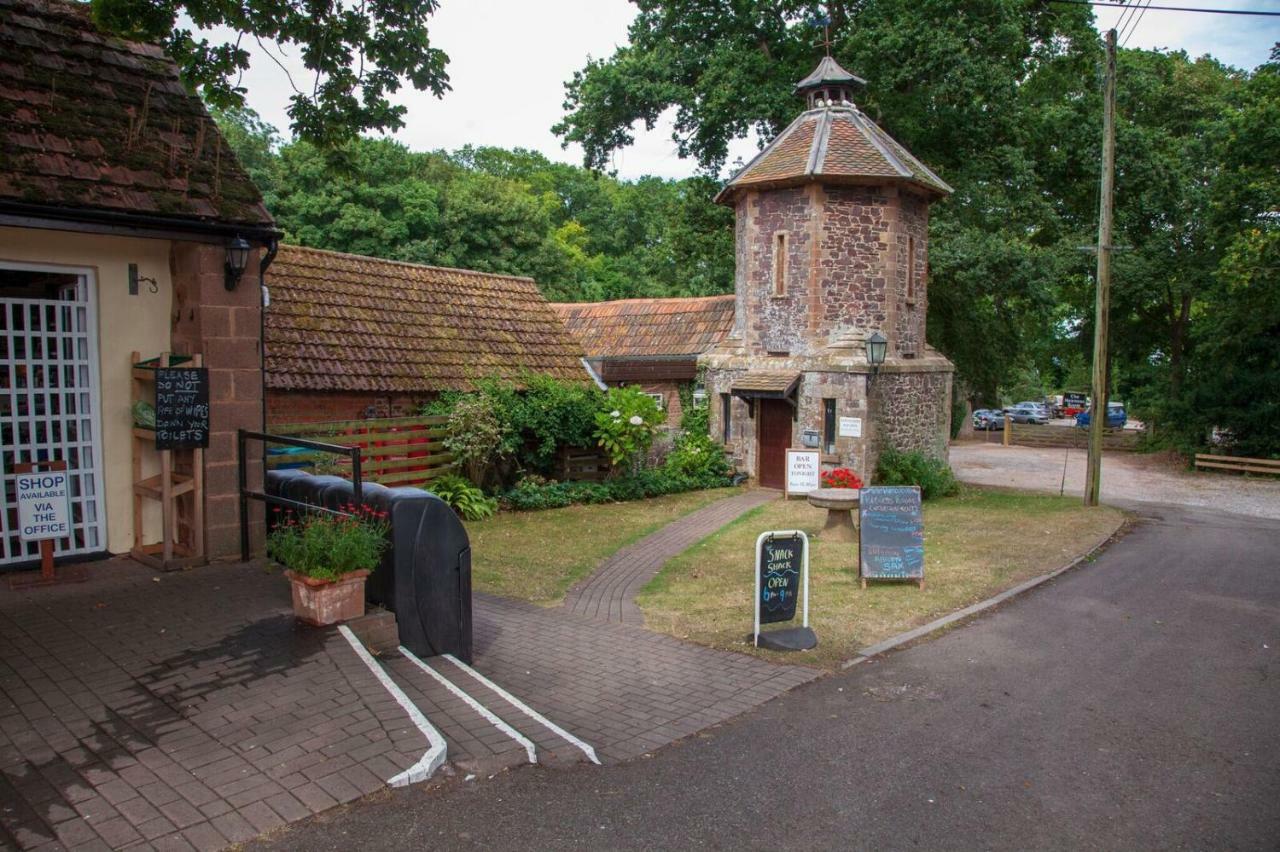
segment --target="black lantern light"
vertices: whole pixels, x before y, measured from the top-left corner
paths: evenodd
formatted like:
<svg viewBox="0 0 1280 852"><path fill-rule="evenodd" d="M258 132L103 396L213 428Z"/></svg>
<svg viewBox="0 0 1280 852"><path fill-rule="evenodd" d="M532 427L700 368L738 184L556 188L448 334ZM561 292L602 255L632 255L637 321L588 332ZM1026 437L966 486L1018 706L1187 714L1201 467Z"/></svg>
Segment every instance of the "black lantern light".
<svg viewBox="0 0 1280 852"><path fill-rule="evenodd" d="M238 235L228 245L226 251L225 276L225 286L228 291L234 290L247 267L251 248L250 243Z"/></svg>
<svg viewBox="0 0 1280 852"><path fill-rule="evenodd" d="M875 369L881 366L885 362L887 351L888 340L880 332L876 331L871 334L866 344L868 363Z"/></svg>

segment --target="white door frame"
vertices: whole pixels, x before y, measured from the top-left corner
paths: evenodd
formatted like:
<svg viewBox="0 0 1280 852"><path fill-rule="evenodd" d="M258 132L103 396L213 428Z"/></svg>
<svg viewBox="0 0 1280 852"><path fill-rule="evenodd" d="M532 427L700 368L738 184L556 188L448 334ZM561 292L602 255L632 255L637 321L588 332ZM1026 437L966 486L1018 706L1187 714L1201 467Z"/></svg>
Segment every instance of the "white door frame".
<svg viewBox="0 0 1280 852"><path fill-rule="evenodd" d="M0 258L0 269L73 275L80 276L84 299L71 303L85 306L87 359L89 378L89 418L92 435L89 443L93 450L92 465L81 465L78 469L93 476L96 517L93 525L97 528L97 545L89 545L88 528L90 524L82 519L82 524L85 528L85 546L76 548L72 539L72 548L68 549L62 546L62 540L55 541L55 555L82 555L108 552L108 516L107 491L104 470L105 441L102 429L101 400L101 353L99 343L99 323L97 277L95 267L15 261ZM38 555L0 557L0 567L39 560ZM5 509L4 491L0 488L0 511ZM3 470L0 475L11 476L11 471ZM0 514L0 522L4 521L6 514Z"/></svg>

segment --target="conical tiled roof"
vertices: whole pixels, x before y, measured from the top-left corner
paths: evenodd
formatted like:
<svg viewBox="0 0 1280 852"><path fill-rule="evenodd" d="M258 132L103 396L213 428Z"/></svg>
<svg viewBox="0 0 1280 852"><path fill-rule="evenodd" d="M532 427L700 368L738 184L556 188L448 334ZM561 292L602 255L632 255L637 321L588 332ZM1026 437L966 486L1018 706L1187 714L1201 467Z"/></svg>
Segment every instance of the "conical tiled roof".
<svg viewBox="0 0 1280 852"><path fill-rule="evenodd" d="M802 114L727 183L715 200L729 202L738 190L798 185L814 181L826 183L861 183L879 179L916 185L940 196L950 194L952 188L847 100L832 101L811 99L813 107ZM858 79L827 57L810 76L797 85L797 92L811 92L828 84L847 86Z"/></svg>

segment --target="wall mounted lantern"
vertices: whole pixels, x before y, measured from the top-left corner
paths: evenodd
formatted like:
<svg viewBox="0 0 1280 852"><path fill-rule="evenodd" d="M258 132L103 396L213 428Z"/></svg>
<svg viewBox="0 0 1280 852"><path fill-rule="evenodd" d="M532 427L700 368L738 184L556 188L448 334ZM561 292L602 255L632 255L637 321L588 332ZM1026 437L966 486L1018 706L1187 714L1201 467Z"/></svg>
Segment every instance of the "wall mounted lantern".
<svg viewBox="0 0 1280 852"><path fill-rule="evenodd" d="M876 331L871 334L867 341L866 345L868 362L875 372L885 362L887 351L888 340L880 332Z"/></svg>
<svg viewBox="0 0 1280 852"><path fill-rule="evenodd" d="M234 290L247 267L251 248L250 243L241 237L237 236L228 244L226 251L225 274L225 286L228 291Z"/></svg>

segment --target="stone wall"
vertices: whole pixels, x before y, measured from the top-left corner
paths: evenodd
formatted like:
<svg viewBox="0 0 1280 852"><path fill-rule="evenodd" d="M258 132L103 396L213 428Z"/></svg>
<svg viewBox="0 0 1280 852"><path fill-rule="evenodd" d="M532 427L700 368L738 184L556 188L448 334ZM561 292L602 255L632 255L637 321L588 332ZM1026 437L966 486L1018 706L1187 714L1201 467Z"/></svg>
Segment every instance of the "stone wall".
<svg viewBox="0 0 1280 852"><path fill-rule="evenodd" d="M870 393L870 400L876 427L872 453L877 458L881 448L888 447L906 451L919 451L936 458L947 459L950 433L952 373L938 372L883 373L876 377Z"/></svg>

